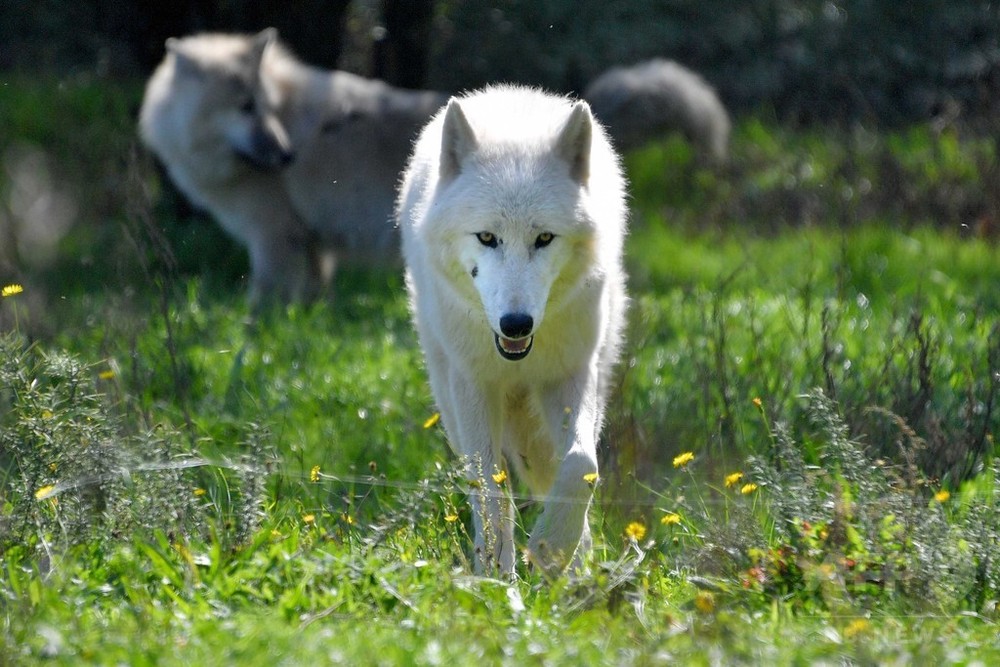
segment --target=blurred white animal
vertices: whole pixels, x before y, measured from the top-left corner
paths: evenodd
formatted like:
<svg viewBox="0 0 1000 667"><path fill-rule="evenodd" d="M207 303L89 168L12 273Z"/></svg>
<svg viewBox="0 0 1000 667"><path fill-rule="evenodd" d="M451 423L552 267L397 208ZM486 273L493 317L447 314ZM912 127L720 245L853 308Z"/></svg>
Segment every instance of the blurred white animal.
<svg viewBox="0 0 1000 667"><path fill-rule="evenodd" d="M588 86L584 94L594 113L606 126L618 150L631 150L671 131L679 131L711 161L718 163L726 161L731 125L727 112L714 91L698 74L673 61L655 59L629 67L614 68L601 75Z"/></svg>
<svg viewBox="0 0 1000 667"><path fill-rule="evenodd" d="M446 98L440 94L406 91L344 72L314 69L299 62L278 44L274 29L254 35L206 34L168 41L166 57L149 81L140 115L140 131L145 144L159 157L177 186L194 204L208 210L226 230L249 249L252 270L251 289L254 299L273 297L282 300L312 298L325 280L321 255L329 250L336 261L377 265L399 265L398 236L393 227L392 212L396 183L417 131Z"/></svg>

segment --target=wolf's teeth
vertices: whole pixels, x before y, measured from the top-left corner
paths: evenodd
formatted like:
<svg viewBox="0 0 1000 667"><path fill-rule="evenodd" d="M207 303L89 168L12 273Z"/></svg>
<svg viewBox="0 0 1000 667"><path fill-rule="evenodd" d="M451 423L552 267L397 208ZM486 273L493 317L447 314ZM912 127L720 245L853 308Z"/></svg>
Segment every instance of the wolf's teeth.
<svg viewBox="0 0 1000 667"><path fill-rule="evenodd" d="M517 340L501 338L501 343L506 350L510 352L519 352L525 349L530 341L530 339L517 339Z"/></svg>
<svg viewBox="0 0 1000 667"><path fill-rule="evenodd" d="M531 348L533 341L533 337L529 336L525 338L517 339L509 339L496 334L495 339L496 345L501 354L511 360L522 358L528 354Z"/></svg>

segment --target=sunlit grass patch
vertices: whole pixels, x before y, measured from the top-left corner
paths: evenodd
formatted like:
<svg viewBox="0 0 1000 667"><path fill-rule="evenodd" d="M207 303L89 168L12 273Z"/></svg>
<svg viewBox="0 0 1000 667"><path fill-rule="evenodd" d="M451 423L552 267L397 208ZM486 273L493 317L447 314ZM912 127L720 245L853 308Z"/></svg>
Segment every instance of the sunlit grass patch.
<svg viewBox="0 0 1000 667"><path fill-rule="evenodd" d="M519 547L539 507L506 467L484 470L475 489L458 474L429 391L400 273L345 271L329 300L252 315L243 295L244 257L211 222L176 210L151 169L130 175L155 187L146 214L165 229L165 247L115 202L121 193L89 190L80 197L82 226L65 239L65 255L47 270L3 277L0 324L17 324L0 345L0 654L15 662L112 663L493 664L951 662L967 657L998 663L995 636L999 590L997 470L1000 250L985 232L953 224L960 200L973 203L987 176L983 142L920 132L838 140L833 131L798 134L751 120L736 129L735 166L715 172L696 165L680 139L628 156L634 211L628 249L632 318L600 445L601 473L583 477L592 488L593 559L565 577L547 580L519 559L516 581L474 577L469 493L502 486L512 499ZM71 84L87 100L61 108L42 94L0 112L65 175L88 170L81 145L99 146L101 175L120 170L126 107ZM88 135L46 142L45 119L94 113ZM902 192L896 208L878 178L894 164L923 190ZM929 227L923 204L944 216Z"/></svg>

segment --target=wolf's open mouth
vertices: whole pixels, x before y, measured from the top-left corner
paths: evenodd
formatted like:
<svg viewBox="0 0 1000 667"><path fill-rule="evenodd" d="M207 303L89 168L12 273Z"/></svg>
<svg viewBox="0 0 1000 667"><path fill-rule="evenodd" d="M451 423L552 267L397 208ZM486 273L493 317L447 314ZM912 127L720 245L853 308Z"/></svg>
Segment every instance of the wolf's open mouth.
<svg viewBox="0 0 1000 667"><path fill-rule="evenodd" d="M533 341L533 336L530 336L518 339L511 339L495 334L495 343L498 350L503 358L514 361L522 359L527 356L531 349Z"/></svg>

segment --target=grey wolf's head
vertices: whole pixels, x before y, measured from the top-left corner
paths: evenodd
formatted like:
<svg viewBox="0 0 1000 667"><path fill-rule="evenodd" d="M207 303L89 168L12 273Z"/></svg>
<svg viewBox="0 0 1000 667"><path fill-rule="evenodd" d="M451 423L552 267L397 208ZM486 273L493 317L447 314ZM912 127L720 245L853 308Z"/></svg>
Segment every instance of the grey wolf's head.
<svg viewBox="0 0 1000 667"><path fill-rule="evenodd" d="M202 146L228 149L235 156L258 169L275 169L289 164L295 157L288 133L278 115L280 90L266 76L266 61L278 47L276 29L270 28L255 35L202 35L180 39L169 38L166 45L174 64L174 88L175 104L186 106L179 113L188 114L191 141Z"/></svg>
<svg viewBox="0 0 1000 667"><path fill-rule="evenodd" d="M547 313L574 295L592 265L594 225L583 204L590 175L591 145L594 123L586 102L571 104L560 100L555 117L534 121L531 113L524 112L523 133L516 127L498 134L497 127L470 99L452 99L444 113L438 181L439 203L448 210L449 248L457 280L464 281L466 293L478 295L498 352L505 360L518 361L528 356ZM477 126L475 130L464 109L467 104Z"/></svg>

